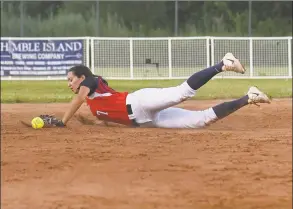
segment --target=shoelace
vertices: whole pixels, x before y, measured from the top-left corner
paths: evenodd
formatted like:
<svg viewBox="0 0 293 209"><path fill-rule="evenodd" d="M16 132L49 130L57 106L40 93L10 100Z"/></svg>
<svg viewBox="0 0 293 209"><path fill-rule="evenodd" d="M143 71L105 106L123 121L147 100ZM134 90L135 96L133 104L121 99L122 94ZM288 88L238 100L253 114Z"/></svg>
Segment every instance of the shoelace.
<svg viewBox="0 0 293 209"><path fill-rule="evenodd" d="M257 106L260 107L260 105L253 101L250 103ZM259 96L259 94L257 93L251 93L257 96Z"/></svg>

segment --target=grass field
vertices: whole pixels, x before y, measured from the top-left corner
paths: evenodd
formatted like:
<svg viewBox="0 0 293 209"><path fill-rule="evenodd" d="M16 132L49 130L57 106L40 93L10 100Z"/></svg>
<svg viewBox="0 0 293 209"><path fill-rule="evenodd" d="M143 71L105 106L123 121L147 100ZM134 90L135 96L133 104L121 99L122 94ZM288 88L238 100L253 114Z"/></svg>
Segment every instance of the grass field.
<svg viewBox="0 0 293 209"><path fill-rule="evenodd" d="M66 81L1 81L1 103L41 103L64 102L70 101L73 96L72 92L67 87ZM196 95L193 99L223 99L240 97L245 94L251 85L255 85L267 93L274 98L279 98L292 97L292 79L271 79L266 80L260 79L261 80L251 79L216 79L210 81L198 91ZM139 89L150 87L168 87L180 84L184 80L146 80L142 81L138 80L125 80L121 81L117 80L110 80L109 83L115 90L132 92Z"/></svg>

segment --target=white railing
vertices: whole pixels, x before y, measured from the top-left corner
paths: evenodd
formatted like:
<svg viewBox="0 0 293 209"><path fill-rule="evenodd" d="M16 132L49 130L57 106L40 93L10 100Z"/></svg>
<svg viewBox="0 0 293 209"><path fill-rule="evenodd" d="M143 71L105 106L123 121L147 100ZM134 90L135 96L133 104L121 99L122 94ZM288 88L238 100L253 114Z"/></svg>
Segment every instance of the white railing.
<svg viewBox="0 0 293 209"><path fill-rule="evenodd" d="M245 66L247 70L245 74L237 74L232 72L219 74L216 78L292 78L292 37L255 37L251 38L239 37L194 37L150 38L112 38L90 37L81 37L85 40L84 55L84 63L91 68L95 74L103 75L107 79L185 79L194 73L205 68L213 65L220 61L226 52L231 52L240 59ZM25 77L19 78L11 76L9 77L2 77L1 79L55 79L58 77ZM77 38L46 38L49 39L68 40ZM45 38L26 38L30 40L47 39ZM24 38L13 38L24 40ZM6 39L3 37L1 41Z"/></svg>
<svg viewBox="0 0 293 209"><path fill-rule="evenodd" d="M252 38L218 37L211 37L211 66L217 62L221 59L224 53L228 51L234 53L241 61L245 65L246 69L246 73L243 75L235 75L235 73L226 73L221 75L221 77L240 78L238 77L249 78L292 78L292 63L291 56L292 44L291 46L292 37L276 37L264 38L256 37Z"/></svg>
<svg viewBox="0 0 293 209"><path fill-rule="evenodd" d="M94 73L102 75L110 79L185 79L195 72L215 64L221 60L226 52L231 52L241 60L247 70L245 74L236 74L232 72L223 73L215 78L292 78L292 37L252 38L218 37L177 37L175 38L91 38L91 44L92 48L91 67Z"/></svg>
<svg viewBox="0 0 293 209"><path fill-rule="evenodd" d="M111 79L173 79L186 78L194 72L207 67L210 63L209 39L205 37L190 37L186 38L124 38L93 38L91 41L92 50L91 67L95 74L99 74Z"/></svg>

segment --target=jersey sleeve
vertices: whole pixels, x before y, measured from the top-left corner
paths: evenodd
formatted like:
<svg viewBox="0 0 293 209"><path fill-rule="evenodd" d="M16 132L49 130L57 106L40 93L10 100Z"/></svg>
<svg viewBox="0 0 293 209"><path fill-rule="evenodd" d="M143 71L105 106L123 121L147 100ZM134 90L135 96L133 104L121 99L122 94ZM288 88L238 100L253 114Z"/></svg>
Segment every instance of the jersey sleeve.
<svg viewBox="0 0 293 209"><path fill-rule="evenodd" d="M90 77L85 78L81 83L80 86L85 86L89 88L90 90L89 94L88 95L88 96L94 93L98 85L98 79L96 78Z"/></svg>

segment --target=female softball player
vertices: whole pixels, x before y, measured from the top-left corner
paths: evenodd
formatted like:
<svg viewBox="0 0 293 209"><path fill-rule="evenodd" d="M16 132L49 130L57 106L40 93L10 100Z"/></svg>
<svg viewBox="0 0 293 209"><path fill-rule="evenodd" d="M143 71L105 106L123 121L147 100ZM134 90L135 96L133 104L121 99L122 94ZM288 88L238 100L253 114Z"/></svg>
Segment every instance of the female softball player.
<svg viewBox="0 0 293 209"><path fill-rule="evenodd" d="M66 125L85 100L94 116L101 120L122 124L129 126L170 128L200 128L205 126L225 117L239 109L249 104L270 103L268 96L255 87L250 87L246 95L233 101L222 103L202 111L193 111L175 107L172 107L194 96L197 90L211 79L211 78L219 73L227 71L233 71L237 73L244 73L245 69L237 58L234 57L232 53L227 53L219 63L211 67L195 73L180 85L167 88L147 88L141 89L132 93L124 92L118 92L108 86L108 82L100 76L93 75L91 71L88 67L81 65L72 67L69 71L67 76L68 80L68 87L76 94L61 121L53 116L45 115L39 116L44 120L45 125L62 127Z"/></svg>

